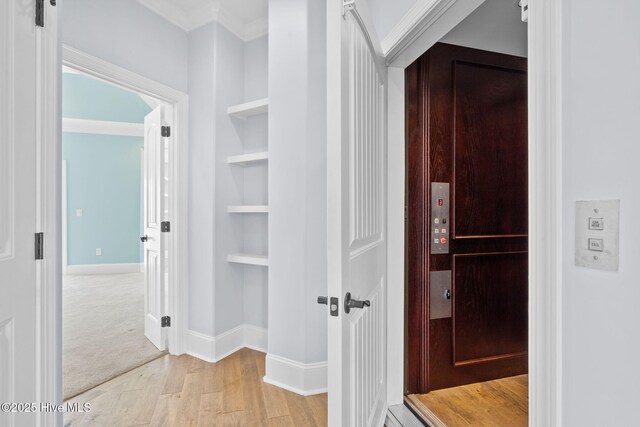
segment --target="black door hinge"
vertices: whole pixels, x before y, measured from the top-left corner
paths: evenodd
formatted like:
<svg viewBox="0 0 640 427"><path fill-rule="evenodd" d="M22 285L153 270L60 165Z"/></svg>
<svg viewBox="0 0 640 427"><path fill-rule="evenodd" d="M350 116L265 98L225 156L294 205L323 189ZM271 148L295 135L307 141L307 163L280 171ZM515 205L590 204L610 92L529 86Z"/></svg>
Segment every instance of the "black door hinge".
<svg viewBox="0 0 640 427"><path fill-rule="evenodd" d="M170 221L162 221L161 224L161 232L170 232Z"/></svg>
<svg viewBox="0 0 640 427"><path fill-rule="evenodd" d="M44 0L36 0L35 5L35 25L39 27L44 27Z"/></svg>
<svg viewBox="0 0 640 427"><path fill-rule="evenodd" d="M35 258L36 260L40 260L44 259L44 233L42 232L38 232L40 233L35 233Z"/></svg>
<svg viewBox="0 0 640 427"><path fill-rule="evenodd" d="M171 133L171 129L170 126L162 126L161 129L161 136L164 137L170 137Z"/></svg>
<svg viewBox="0 0 640 427"><path fill-rule="evenodd" d="M39 27L44 27L44 17L45 13L44 6L45 0L36 0L35 5L35 25ZM51 5L52 6L56 6L57 1L55 0L49 0Z"/></svg>
<svg viewBox="0 0 640 427"><path fill-rule="evenodd" d="M162 317L161 318L161 327L170 327L171 325L171 320L170 316L164 316Z"/></svg>

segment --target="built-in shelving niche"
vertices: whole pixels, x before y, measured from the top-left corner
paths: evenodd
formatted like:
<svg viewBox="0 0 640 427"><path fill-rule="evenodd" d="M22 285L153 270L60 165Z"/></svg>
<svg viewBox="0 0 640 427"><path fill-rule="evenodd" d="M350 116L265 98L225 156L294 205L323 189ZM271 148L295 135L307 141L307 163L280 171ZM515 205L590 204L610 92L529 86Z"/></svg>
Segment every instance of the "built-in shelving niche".
<svg viewBox="0 0 640 427"><path fill-rule="evenodd" d="M265 98L228 107L227 112L231 117L243 119L256 115L268 113L268 99ZM230 166L245 167L249 167L262 164L268 161L268 151L260 151L262 152L244 153L227 157L227 162ZM227 261L231 263L268 267L268 256L257 254L236 253L227 255ZM229 214L268 214L268 205L234 205L226 207Z"/></svg>

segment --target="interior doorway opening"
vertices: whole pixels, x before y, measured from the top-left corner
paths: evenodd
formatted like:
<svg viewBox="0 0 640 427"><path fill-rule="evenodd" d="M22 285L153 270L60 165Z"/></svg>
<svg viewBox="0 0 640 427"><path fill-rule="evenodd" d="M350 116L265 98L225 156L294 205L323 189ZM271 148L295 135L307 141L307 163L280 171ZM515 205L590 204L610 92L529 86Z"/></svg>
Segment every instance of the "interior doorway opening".
<svg viewBox="0 0 640 427"><path fill-rule="evenodd" d="M167 349L177 351L177 343L166 330L181 297L174 289L179 252L170 233L180 186L176 180L175 170L179 160L171 132L177 105L135 89L116 79L105 79L78 64L83 58L99 68L98 60L78 54L63 66L62 105L62 228L63 293L63 398L68 399L165 354Z"/></svg>
<svg viewBox="0 0 640 427"><path fill-rule="evenodd" d="M488 0L406 69L406 164L407 182L406 257L407 315L406 320L405 403L431 425L447 426L468 425L526 425L528 418L528 282L527 59L527 29L517 6L506 0Z"/></svg>

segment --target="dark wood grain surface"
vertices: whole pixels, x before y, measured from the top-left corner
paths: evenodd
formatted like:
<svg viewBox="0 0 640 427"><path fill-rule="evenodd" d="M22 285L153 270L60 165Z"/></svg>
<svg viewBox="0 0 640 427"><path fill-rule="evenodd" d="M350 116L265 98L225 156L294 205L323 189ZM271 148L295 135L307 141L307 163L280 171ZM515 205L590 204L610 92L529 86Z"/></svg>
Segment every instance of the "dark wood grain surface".
<svg viewBox="0 0 640 427"><path fill-rule="evenodd" d="M526 373L527 313L527 199L527 136L526 59L512 56L438 43L406 69L406 182L407 186L406 247L406 343L406 392L421 393L447 387ZM453 225L450 243L450 254L438 255L429 253L430 225L430 182L449 182L451 186L450 214ZM429 271L451 270L456 287L452 289L453 318L429 320ZM474 254L493 254L489 256L470 256Z"/></svg>

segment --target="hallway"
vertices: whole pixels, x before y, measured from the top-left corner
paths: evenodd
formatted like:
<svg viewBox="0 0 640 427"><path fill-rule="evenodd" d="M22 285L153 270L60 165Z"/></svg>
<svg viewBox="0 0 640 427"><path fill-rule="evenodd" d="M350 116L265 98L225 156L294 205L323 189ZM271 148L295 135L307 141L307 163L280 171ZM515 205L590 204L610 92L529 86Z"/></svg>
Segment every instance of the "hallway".
<svg viewBox="0 0 640 427"><path fill-rule="evenodd" d="M64 427L82 426L215 426L327 426L327 394L304 397L264 383L265 354L245 348L216 363L208 363L187 355L177 356L164 356L73 398L69 402L83 404L87 402L91 403L91 411L86 413L69 413L65 415Z"/></svg>

